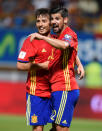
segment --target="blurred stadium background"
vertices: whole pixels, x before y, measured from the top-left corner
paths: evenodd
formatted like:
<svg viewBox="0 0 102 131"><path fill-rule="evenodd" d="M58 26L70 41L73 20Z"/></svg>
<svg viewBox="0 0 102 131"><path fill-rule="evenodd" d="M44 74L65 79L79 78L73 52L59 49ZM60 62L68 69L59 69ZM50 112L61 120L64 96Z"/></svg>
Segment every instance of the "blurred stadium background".
<svg viewBox="0 0 102 131"><path fill-rule="evenodd" d="M36 32L35 21L34 11L38 8L47 7L49 8L55 5L59 5L68 8L69 12L69 25L78 35L79 46L78 50L78 54L85 69L86 73L84 80L79 81L76 74L77 81L80 87L80 99L74 113L74 117L72 122L71 131L85 131L102 131L102 0L0 0L0 130L4 131L8 130L9 131L19 130L30 131L32 127L26 127L25 114L25 84L27 72L23 72L17 71L16 66L17 59L18 53L23 42L27 35L33 32ZM49 124L45 127L45 131L47 131L52 126Z"/></svg>

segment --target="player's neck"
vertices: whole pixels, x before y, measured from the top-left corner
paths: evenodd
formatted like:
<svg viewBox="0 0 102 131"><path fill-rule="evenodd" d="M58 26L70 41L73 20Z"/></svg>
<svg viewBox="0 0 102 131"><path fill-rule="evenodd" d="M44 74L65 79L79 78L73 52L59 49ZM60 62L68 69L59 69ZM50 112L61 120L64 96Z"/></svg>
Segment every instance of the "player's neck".
<svg viewBox="0 0 102 131"><path fill-rule="evenodd" d="M67 27L69 26L65 25L64 26L60 34L64 33L63 32L66 28Z"/></svg>
<svg viewBox="0 0 102 131"><path fill-rule="evenodd" d="M49 36L50 34L50 32L46 32L48 33L44 34L44 36Z"/></svg>
<svg viewBox="0 0 102 131"><path fill-rule="evenodd" d="M66 28L67 27L69 26L65 25L64 24L63 28L60 33L57 33L58 36L60 36Z"/></svg>

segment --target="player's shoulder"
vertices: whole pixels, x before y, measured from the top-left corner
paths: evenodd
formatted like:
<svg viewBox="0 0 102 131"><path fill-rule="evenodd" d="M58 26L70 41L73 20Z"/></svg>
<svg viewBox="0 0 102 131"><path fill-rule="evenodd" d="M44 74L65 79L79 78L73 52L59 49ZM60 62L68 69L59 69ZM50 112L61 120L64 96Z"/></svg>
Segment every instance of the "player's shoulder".
<svg viewBox="0 0 102 131"><path fill-rule="evenodd" d="M74 30L72 30L69 26L68 28L67 26L66 31L65 33L71 37L77 40L77 35Z"/></svg>
<svg viewBox="0 0 102 131"><path fill-rule="evenodd" d="M28 44L34 45L39 41L36 39L35 38L32 42L30 41L31 37L30 35L26 37L24 42Z"/></svg>
<svg viewBox="0 0 102 131"><path fill-rule="evenodd" d="M30 36L26 36L23 42L23 46L24 48L28 48L32 46L33 46L32 42L30 42Z"/></svg>
<svg viewBox="0 0 102 131"><path fill-rule="evenodd" d="M36 45L37 44L43 41L45 40L32 39L34 40L30 41L31 37L29 34L26 39L28 41L31 43Z"/></svg>
<svg viewBox="0 0 102 131"><path fill-rule="evenodd" d="M67 27L66 30L66 32L70 34L75 36L76 35L77 36L76 32L72 29L69 27Z"/></svg>
<svg viewBox="0 0 102 131"><path fill-rule="evenodd" d="M26 36L24 40L24 43L26 43L30 42L30 36Z"/></svg>

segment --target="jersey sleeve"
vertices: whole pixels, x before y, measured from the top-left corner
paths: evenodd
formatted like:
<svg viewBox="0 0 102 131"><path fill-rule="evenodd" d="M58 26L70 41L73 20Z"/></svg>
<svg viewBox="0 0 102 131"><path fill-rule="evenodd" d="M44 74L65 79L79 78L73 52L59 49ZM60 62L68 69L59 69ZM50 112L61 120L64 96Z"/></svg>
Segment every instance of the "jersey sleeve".
<svg viewBox="0 0 102 131"><path fill-rule="evenodd" d="M69 43L70 47L73 47L76 51L78 47L78 43L77 36L74 32L74 34L70 34L69 36L69 34L65 34L63 38L61 39L64 41Z"/></svg>
<svg viewBox="0 0 102 131"><path fill-rule="evenodd" d="M24 42L22 47L20 51L18 56L18 60L16 61L22 62L26 62L24 63L29 62L29 59L35 56L36 52L36 50L30 41L28 37Z"/></svg>

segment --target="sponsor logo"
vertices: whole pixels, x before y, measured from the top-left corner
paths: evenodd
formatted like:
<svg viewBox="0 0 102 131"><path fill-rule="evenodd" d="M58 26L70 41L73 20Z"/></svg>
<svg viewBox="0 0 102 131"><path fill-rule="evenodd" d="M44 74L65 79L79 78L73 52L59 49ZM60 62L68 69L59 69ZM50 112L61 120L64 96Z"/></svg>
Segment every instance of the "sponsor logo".
<svg viewBox="0 0 102 131"><path fill-rule="evenodd" d="M92 97L90 105L93 112L102 113L102 95L98 94L100 95L96 94L98 95L95 95Z"/></svg>
<svg viewBox="0 0 102 131"><path fill-rule="evenodd" d="M16 46L15 42L16 44L16 40L14 36L14 35L8 33L8 34L4 36L2 42L0 40L0 58L3 58L5 55L7 51L8 53L8 55L12 57L13 56L15 55L16 50ZM0 38L2 38L1 36Z"/></svg>
<svg viewBox="0 0 102 131"><path fill-rule="evenodd" d="M73 37L70 35L66 34L64 37L68 39L71 39Z"/></svg>
<svg viewBox="0 0 102 131"><path fill-rule="evenodd" d="M64 124L67 124L67 121L65 120L61 122Z"/></svg>
<svg viewBox="0 0 102 131"><path fill-rule="evenodd" d="M64 40L66 40L71 41L72 37L73 36L71 36L67 34L66 34L63 39Z"/></svg>
<svg viewBox="0 0 102 131"><path fill-rule="evenodd" d="M42 52L47 52L43 47Z"/></svg>

